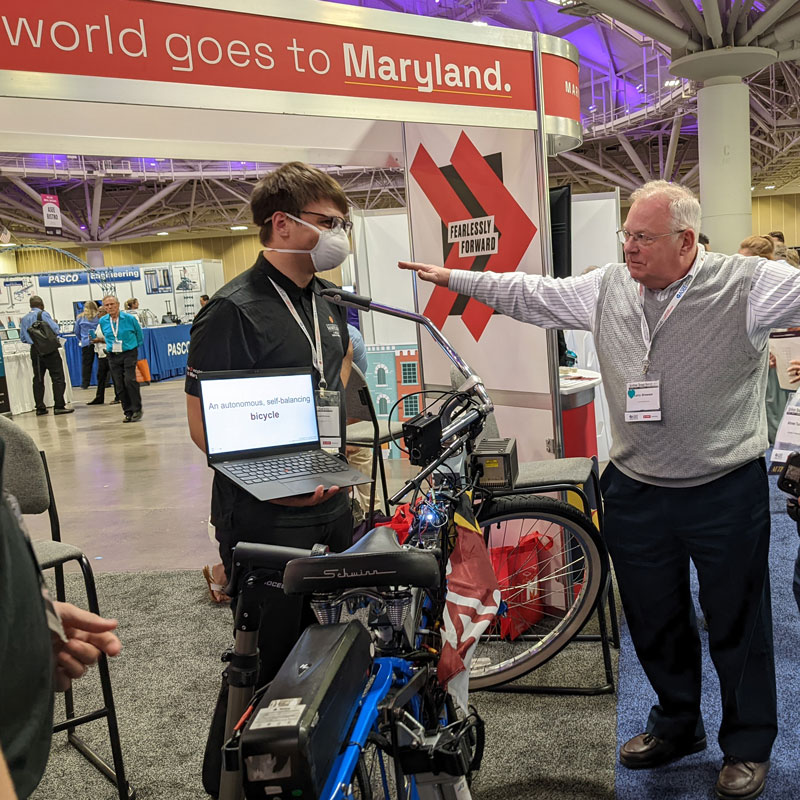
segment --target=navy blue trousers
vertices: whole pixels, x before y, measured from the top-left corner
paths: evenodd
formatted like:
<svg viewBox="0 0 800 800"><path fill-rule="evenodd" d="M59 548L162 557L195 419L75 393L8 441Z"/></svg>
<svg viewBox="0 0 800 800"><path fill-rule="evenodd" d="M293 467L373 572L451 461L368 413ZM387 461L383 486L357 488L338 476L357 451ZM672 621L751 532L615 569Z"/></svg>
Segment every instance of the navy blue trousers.
<svg viewBox="0 0 800 800"><path fill-rule="evenodd" d="M769 491L764 460L755 460L714 481L691 488L665 488L634 481L610 463L601 478L605 509L604 533L613 562L624 609L636 653L659 700L649 715L646 731L660 738L677 741L705 735L700 710L701 684L701 647L690 586L689 559L697 567L701 602L709 627L709 649L721 686L722 722L718 738L723 754L757 762L768 760L777 731L776 691L768 564L770 532Z"/></svg>

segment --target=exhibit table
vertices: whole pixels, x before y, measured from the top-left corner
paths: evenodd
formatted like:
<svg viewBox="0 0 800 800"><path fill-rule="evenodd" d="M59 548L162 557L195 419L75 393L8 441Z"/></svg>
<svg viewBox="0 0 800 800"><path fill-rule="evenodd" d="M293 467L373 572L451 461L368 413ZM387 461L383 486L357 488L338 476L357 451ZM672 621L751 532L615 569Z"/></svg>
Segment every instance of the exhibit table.
<svg viewBox="0 0 800 800"><path fill-rule="evenodd" d="M30 346L21 342L8 342L3 344L3 359L5 370L11 415L34 411L35 407L32 382L33 378L33 369L30 354ZM44 379L45 389L45 394L44 398L46 406L50 408L54 405L53 399L52 382L47 372ZM66 380L65 401L68 406L73 401L73 394L70 382ZM66 348L62 347L59 351L64 364L65 374L67 369Z"/></svg>
<svg viewBox="0 0 800 800"><path fill-rule="evenodd" d="M139 357L147 359L152 381L158 381L185 374L191 325L186 324L143 328L143 346L140 350ZM65 349L67 362L72 386L79 386L81 382L81 349L75 336L66 336ZM96 376L97 360L95 359L90 384L96 386Z"/></svg>

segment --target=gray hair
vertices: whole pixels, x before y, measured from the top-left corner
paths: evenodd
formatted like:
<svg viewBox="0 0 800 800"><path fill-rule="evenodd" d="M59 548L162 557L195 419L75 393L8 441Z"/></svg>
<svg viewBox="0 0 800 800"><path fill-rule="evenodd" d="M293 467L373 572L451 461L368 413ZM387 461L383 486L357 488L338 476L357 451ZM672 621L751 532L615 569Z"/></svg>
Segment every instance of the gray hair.
<svg viewBox="0 0 800 800"><path fill-rule="evenodd" d="M699 201L691 190L683 186L662 180L654 180L646 183L631 194L631 201L634 202L652 197L662 197L668 199L670 212L675 230L691 229L696 233L700 232L701 216L701 209Z"/></svg>

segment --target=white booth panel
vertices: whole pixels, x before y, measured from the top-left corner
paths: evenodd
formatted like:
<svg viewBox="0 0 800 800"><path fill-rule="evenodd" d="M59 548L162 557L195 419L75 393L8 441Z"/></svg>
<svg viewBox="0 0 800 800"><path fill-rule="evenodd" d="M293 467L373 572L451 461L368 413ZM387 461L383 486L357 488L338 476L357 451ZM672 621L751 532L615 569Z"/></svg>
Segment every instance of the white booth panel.
<svg viewBox="0 0 800 800"><path fill-rule="evenodd" d="M397 261L410 259L410 249L407 214L405 209L391 209L378 211L354 212L353 219L356 224L355 245L356 285L359 293L370 296L377 302L411 311L415 310L413 274L398 269ZM363 335L367 344L392 344L417 341L416 324L378 313L360 314Z"/></svg>

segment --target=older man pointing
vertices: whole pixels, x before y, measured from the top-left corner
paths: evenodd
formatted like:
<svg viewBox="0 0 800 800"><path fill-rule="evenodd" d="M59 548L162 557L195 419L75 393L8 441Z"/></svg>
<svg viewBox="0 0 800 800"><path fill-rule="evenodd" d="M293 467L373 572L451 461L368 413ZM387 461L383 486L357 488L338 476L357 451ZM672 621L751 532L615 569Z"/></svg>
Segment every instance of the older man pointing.
<svg viewBox="0 0 800 800"><path fill-rule="evenodd" d="M709 646L721 687L722 719L718 740L725 757L715 789L719 798L754 798L763 791L777 728L775 676L768 565L770 514L764 454L767 444L764 404L769 329L800 325L800 271L759 258L708 253L697 241L702 213L697 199L686 188L656 180L633 192L633 203L620 234L626 263L612 264L579 277L560 280L518 273L481 273L406 262L399 266L414 270L420 278L476 299L514 318L546 328L583 329L594 333L609 407L614 443L602 483L605 506L605 531L636 653L658 698L643 732L621 746L620 761L629 768L654 768L707 747L701 712L701 651L689 583L689 561L695 562L709 628Z"/></svg>

